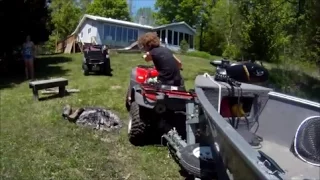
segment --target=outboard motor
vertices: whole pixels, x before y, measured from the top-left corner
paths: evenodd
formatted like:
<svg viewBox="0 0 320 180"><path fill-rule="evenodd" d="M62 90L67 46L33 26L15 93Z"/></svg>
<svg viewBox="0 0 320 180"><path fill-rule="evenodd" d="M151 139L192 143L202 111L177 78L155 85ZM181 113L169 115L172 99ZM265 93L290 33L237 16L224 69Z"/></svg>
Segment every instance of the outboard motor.
<svg viewBox="0 0 320 180"><path fill-rule="evenodd" d="M259 83L267 81L269 76L269 72L268 71L262 64L260 65L251 61L245 62L240 62L230 63L230 61L226 60L215 60L210 62L210 64L216 67L216 73L220 75L224 75L228 76L228 77L240 82L251 83Z"/></svg>
<svg viewBox="0 0 320 180"><path fill-rule="evenodd" d="M216 67L216 72L219 74L227 75L226 69L229 65L230 67L230 61L226 60L222 59L224 60L215 60L210 62L210 64Z"/></svg>

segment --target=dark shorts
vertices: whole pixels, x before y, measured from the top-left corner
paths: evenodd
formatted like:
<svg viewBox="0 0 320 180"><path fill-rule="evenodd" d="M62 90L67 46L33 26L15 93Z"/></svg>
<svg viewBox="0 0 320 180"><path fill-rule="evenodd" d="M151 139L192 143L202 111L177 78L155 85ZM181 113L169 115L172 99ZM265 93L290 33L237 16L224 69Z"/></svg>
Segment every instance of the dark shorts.
<svg viewBox="0 0 320 180"><path fill-rule="evenodd" d="M32 59L34 57L31 55L25 55L27 54L23 55L24 60L27 60L28 61Z"/></svg>

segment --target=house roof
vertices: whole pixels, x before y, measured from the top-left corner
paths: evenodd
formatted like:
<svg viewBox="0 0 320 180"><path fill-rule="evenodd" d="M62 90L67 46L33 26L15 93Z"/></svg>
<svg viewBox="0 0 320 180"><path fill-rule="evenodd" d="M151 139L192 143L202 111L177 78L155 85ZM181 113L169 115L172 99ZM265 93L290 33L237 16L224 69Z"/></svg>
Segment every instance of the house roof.
<svg viewBox="0 0 320 180"><path fill-rule="evenodd" d="M184 25L188 27L189 29L195 33L196 33L196 30L194 29L185 22L183 21L181 22L179 22L167 24L155 27L152 28L155 29L165 28L178 25Z"/></svg>
<svg viewBox="0 0 320 180"><path fill-rule="evenodd" d="M91 19L97 21L108 22L117 24L122 25L126 25L128 26L141 28L150 30L154 30L162 28L164 28L177 25L185 25L191 30L195 33L196 32L195 29L191 28L188 24L184 22L180 22L163 25L155 27L151 26L145 25L140 24L126 21L103 17L90 15L89 14L85 14L80 21L77 26L73 33L70 35L73 35L78 32L80 28L85 21L87 19Z"/></svg>

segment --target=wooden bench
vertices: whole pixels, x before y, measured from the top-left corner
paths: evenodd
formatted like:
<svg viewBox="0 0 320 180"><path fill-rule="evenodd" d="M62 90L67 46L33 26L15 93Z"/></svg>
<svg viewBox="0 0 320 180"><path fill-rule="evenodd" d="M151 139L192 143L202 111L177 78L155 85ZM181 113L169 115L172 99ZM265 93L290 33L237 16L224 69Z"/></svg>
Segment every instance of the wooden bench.
<svg viewBox="0 0 320 180"><path fill-rule="evenodd" d="M39 96L38 91L41 90L49 88L58 87L59 87L59 95L64 97L66 88L65 88L68 84L68 80L64 78L57 78L55 79L44 80L34 81L29 83L29 88L31 88L33 93L34 99L37 100L39 99Z"/></svg>

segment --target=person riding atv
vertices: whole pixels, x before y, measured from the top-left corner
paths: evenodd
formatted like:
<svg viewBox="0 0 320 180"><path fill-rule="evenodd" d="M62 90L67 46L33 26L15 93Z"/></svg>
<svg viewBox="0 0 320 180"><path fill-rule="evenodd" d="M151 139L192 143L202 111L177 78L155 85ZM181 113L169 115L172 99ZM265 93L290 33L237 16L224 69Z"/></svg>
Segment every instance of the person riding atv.
<svg viewBox="0 0 320 180"><path fill-rule="evenodd" d="M143 48L146 52L144 56L143 57L146 62L154 61L153 62L155 67L159 74L157 78L156 79L157 82L162 84L178 86L183 86L184 82L182 77L180 73L181 66L182 66L181 62L171 51L171 50L165 47L160 46L160 40L155 32L148 32L139 38L138 42L139 46Z"/></svg>

